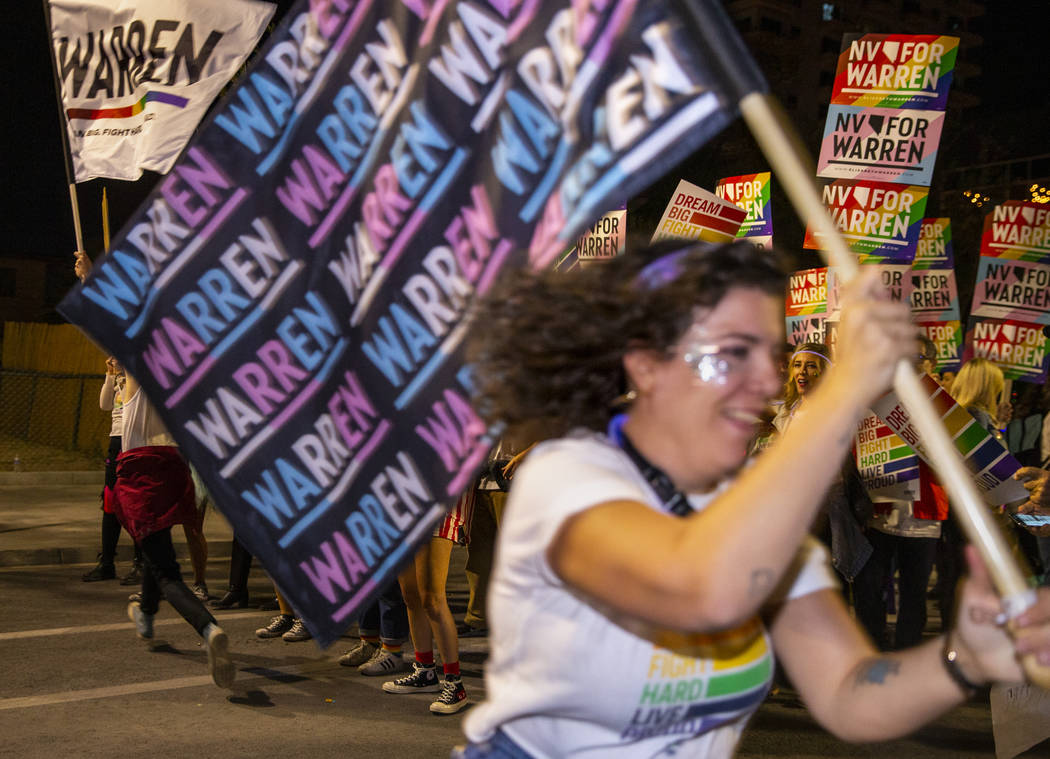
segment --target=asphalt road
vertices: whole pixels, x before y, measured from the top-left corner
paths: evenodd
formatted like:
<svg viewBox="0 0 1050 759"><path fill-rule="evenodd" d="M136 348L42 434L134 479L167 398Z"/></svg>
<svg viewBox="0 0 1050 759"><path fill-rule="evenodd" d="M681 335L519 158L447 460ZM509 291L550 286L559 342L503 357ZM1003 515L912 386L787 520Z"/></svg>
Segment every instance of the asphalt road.
<svg viewBox="0 0 1050 759"><path fill-rule="evenodd" d="M312 644L257 640L252 631L267 622L272 613L251 609L215 613L229 634L239 673L235 689L226 692L212 685L206 671L205 654L194 631L164 604L158 617L157 636L167 643L152 650L137 640L124 612L129 589L112 582L85 584L78 579L89 564L0 568L0 736L0 756L37 758L234 757L287 756L393 759L448 756L449 749L461 740L460 723L465 712L446 718L428 712L429 696L394 696L381 691L382 678L367 678L337 664L336 657L354 643L348 638L323 653ZM991 718L986 701L961 706L912 738L883 745L851 746L834 739L815 724L789 690L767 700L750 725L738 757L994 757ZM483 698L482 672L488 641L478 637L461 641L464 678L472 702ZM270 594L264 574L255 571L250 587L259 600ZM449 593L454 612L463 613L465 582ZM209 568L210 579L224 576L224 561L214 561ZM1024 753L1025 757L1050 757L1050 745Z"/></svg>
<svg viewBox="0 0 1050 759"><path fill-rule="evenodd" d="M444 717L429 713L431 695L388 695L381 690L382 678L366 678L335 660L355 642L350 638L322 653L312 642L290 643L255 638L254 632L274 614L253 609L215 612L228 635L239 672L233 691L216 688L207 673L205 653L194 630L163 603L157 618L156 636L168 644L151 649L137 639L125 614L127 593L134 590L111 582L83 584L78 577L87 567L60 565L0 569L0 673L0 756L36 758L229 757L445 757L460 739L462 714ZM464 678L471 700L480 698L485 639L464 640L461 655ZM253 574L251 589L260 600L271 594L264 576ZM210 565L209 575L222 576L222 562Z"/></svg>

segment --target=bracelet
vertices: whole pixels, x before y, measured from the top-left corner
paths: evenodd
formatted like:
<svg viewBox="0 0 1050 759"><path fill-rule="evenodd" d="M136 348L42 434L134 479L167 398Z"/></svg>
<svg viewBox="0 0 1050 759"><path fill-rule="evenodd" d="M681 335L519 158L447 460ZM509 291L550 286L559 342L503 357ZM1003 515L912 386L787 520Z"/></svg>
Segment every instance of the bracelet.
<svg viewBox="0 0 1050 759"><path fill-rule="evenodd" d="M972 682L962 671L958 664L958 652L951 644L950 636L946 635L942 653L942 662L946 671L951 679L966 692L967 697L973 696L976 692L980 690L980 686Z"/></svg>

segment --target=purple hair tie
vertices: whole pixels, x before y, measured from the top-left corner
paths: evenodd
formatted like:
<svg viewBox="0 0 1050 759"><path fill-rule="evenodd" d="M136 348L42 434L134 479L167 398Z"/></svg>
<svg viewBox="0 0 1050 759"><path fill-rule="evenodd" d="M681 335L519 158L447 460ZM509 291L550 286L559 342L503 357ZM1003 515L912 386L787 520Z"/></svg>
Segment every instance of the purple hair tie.
<svg viewBox="0 0 1050 759"><path fill-rule="evenodd" d="M680 259L691 250L693 246L689 246L668 253L654 260L645 266L638 274L635 281L636 286L649 290L655 290L672 282L681 274Z"/></svg>

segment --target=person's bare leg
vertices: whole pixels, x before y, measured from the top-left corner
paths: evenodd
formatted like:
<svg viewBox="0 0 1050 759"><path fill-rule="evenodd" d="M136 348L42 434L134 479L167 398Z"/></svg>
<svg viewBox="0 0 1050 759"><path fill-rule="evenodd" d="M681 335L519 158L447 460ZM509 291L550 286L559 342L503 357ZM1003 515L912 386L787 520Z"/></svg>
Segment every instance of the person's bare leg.
<svg viewBox="0 0 1050 759"><path fill-rule="evenodd" d="M295 612L285 598L274 585L274 592L279 606L279 610L282 615L295 616Z"/></svg>
<svg viewBox="0 0 1050 759"><path fill-rule="evenodd" d="M416 567L423 606L444 664L458 664L458 638L455 622L447 602L446 585L452 546L452 541L446 538L432 537L426 551L417 555Z"/></svg>
<svg viewBox="0 0 1050 759"><path fill-rule="evenodd" d="M206 539L200 526L195 525L183 524L184 531L193 571L193 583L204 586L206 585L206 570L208 551Z"/></svg>
<svg viewBox="0 0 1050 759"><path fill-rule="evenodd" d="M407 610L410 633L414 651L419 652L432 652L433 646L433 637L430 624L424 609L417 578L417 565L422 561L426 561L426 556L430 553L425 545L416 556L413 563L404 569L398 578Z"/></svg>

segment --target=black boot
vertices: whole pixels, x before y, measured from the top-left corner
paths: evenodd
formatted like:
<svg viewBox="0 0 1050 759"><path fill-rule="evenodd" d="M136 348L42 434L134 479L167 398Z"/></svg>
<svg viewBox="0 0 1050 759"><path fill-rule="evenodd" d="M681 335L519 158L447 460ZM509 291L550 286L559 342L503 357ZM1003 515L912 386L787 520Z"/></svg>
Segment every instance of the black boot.
<svg viewBox="0 0 1050 759"><path fill-rule="evenodd" d="M238 589L231 586L227 592L220 598L210 602L210 606L215 609L223 609L244 608L248 606L249 597L246 589Z"/></svg>
<svg viewBox="0 0 1050 759"><path fill-rule="evenodd" d="M91 582L116 579L115 567L112 560L105 562L100 553L98 556L98 564L91 570L82 576L82 581L87 582Z"/></svg>

